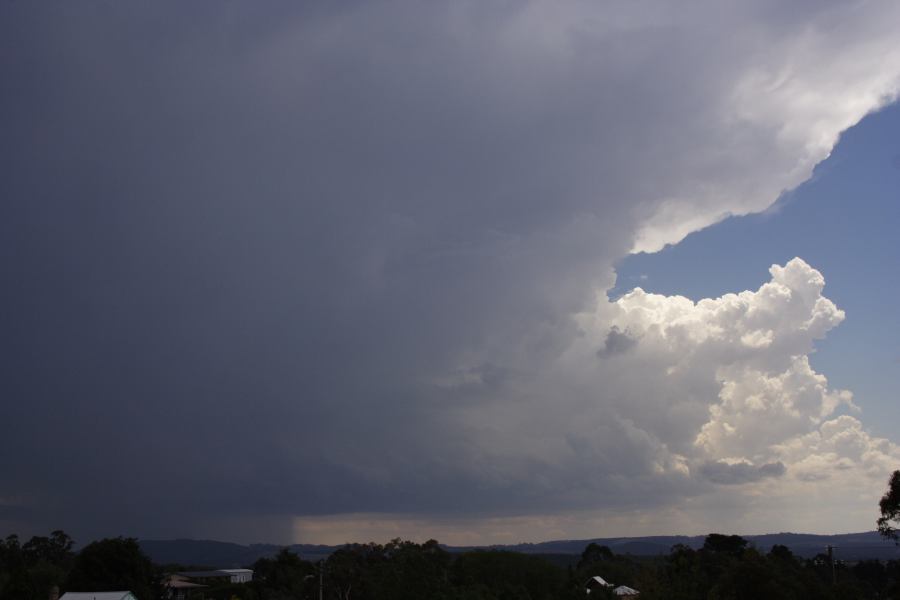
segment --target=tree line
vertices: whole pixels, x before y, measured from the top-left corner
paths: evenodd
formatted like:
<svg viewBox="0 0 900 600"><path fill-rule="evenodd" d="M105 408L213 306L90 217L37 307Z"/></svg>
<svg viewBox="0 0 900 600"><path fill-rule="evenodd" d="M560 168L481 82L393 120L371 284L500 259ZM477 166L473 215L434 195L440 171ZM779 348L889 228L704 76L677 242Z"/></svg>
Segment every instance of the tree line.
<svg viewBox="0 0 900 600"><path fill-rule="evenodd" d="M808 599L900 599L900 561L862 561L854 564L832 563L826 554L803 560L781 545L763 553L738 536L710 534L700 550L676 545L666 556L640 557L616 554L607 547L589 544L580 557L533 555L497 550L479 550L451 554L432 539L422 544L396 539L384 544L349 544L319 562L308 562L286 548L273 557L254 562L254 581L244 584L222 584L195 591L192 600L301 600L322 598L326 600L554 600L585 599L585 583L596 574L617 585L627 585L640 591L642 600L751 599L793 600ZM72 539L60 530L47 537L36 536L22 544L13 534L0 542L0 600L47 600L52 592L131 590L139 600L155 600L165 597L164 574L190 568L185 565L155 565L143 554L134 538L114 538L95 541L75 554ZM590 599L614 598L610 589L598 588L591 592Z"/></svg>

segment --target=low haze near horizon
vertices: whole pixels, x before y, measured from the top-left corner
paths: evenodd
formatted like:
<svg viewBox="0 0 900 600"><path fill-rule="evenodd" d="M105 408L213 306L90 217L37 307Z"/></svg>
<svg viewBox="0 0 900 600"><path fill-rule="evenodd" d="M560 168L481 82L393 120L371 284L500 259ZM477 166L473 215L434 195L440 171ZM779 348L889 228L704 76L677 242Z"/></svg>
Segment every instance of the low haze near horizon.
<svg viewBox="0 0 900 600"><path fill-rule="evenodd" d="M900 466L896 420L898 247L900 41L900 6L892 2L665 2L372 3L305 3L0 3L0 158L0 277L0 533L41 534L62 527L80 541L106 536L208 538L244 542L342 542L401 537L459 545L651 534L871 531L889 473Z"/></svg>

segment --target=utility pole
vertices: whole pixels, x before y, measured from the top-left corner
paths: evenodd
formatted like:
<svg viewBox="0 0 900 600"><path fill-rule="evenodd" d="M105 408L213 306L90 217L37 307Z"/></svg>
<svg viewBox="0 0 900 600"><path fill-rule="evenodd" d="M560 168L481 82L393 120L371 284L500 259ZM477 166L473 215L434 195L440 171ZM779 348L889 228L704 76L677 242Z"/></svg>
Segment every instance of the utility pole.
<svg viewBox="0 0 900 600"><path fill-rule="evenodd" d="M832 585L835 586L836 584L836 574L833 554L834 546L830 545L826 546L830 564L832 572Z"/></svg>
<svg viewBox="0 0 900 600"><path fill-rule="evenodd" d="M324 559L319 561L319 600L323 600L323 581L324 563Z"/></svg>

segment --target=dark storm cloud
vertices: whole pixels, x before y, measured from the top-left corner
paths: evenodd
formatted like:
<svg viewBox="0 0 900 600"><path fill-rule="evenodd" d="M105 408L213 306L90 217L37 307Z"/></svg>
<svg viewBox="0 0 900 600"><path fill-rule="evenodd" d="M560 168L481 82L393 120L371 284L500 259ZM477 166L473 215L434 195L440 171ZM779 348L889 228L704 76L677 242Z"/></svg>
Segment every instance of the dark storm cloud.
<svg viewBox="0 0 900 600"><path fill-rule="evenodd" d="M753 208L741 195L792 156L795 146L771 148L753 120L711 119L732 96L733 76L749 55L716 27L693 27L700 15L723 21L730 13L698 7L664 13L625 10L617 21L582 4L561 12L548 5L385 2L330 4L28 4L7 2L0 7L2 209L0 215L2 422L0 426L0 495L24 506L17 519L39 529L56 523L80 535L190 535L229 520L270 519L257 539L285 536L280 517L350 512L493 513L644 504L661 486L677 496L692 492L684 478L656 476L658 442L636 426L601 412L596 429L569 422L553 402L574 402L565 389L541 382L542 368L580 333L570 317L610 283L613 263L632 248L644 221L661 213L678 226L653 238L664 243L725 214ZM520 450L549 421L552 450L542 457ZM662 210L670 198L693 198L700 182L716 203ZM606 349L624 351L629 342L613 336ZM771 201L754 186L753 203ZM772 32L789 31L790 14Z"/></svg>
<svg viewBox="0 0 900 600"><path fill-rule="evenodd" d="M3 492L24 491L45 518L93 533L132 532L139 514L143 534L181 532L193 519L238 514L280 514L405 509L441 505L445 486L466 485L467 474L405 454L434 440L433 408L414 396L409 379L429 375L462 349L526 316L540 322L575 306L573 294L550 293L533 274L584 260L584 240L564 240L554 230L569 227L576 206L589 200L581 176L569 166L572 124L524 123L536 110L514 106L519 91L478 93L505 82L475 64L485 37L460 38L449 32L444 16L411 5L381 10L348 7L346 14L283 7L273 10L205 5L132 8L97 3L27 9L20 5L4 6L4 80L13 84L4 95L3 271L4 405ZM590 231L610 237L597 245L626 244L600 223ZM543 201L550 195L571 206L563 211ZM114 490L115 498L96 502L100 490ZM522 182L522 167L537 171ZM398 24L399 13L418 26Z"/></svg>

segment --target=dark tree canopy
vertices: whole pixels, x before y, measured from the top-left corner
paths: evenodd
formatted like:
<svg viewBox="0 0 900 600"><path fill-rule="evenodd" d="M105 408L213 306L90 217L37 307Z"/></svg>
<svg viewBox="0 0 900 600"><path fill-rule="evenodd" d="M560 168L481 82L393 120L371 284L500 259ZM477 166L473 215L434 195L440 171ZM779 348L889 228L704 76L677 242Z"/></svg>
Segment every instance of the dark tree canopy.
<svg viewBox="0 0 900 600"><path fill-rule="evenodd" d="M796 558L789 548L780 544L774 544L769 553L769 557L773 559L787 563L796 563Z"/></svg>
<svg viewBox="0 0 900 600"><path fill-rule="evenodd" d="M893 472L889 481L889 487L887 491L880 501L880 506L881 516L877 521L878 531L886 538L895 540L899 545L898 535L896 525L900 523L900 469Z"/></svg>
<svg viewBox="0 0 900 600"><path fill-rule="evenodd" d="M74 555L72 551L73 541L65 532L56 529L49 537L35 536L21 545L18 536L13 534L0 541L0 600L13 599L18 600L47 599L54 588L59 589L65 580L68 571L72 566Z"/></svg>
<svg viewBox="0 0 900 600"><path fill-rule="evenodd" d="M296 554L292 552L287 548L283 548L274 558L261 558L253 564L254 576L258 586L269 591L271 596L276 597L282 596L286 598L305 596L311 585L310 580L316 575L312 564L304 561Z"/></svg>
<svg viewBox="0 0 900 600"><path fill-rule="evenodd" d="M747 547L748 541L737 535L726 535L715 533L711 533L705 539L704 544L702 549L707 552L737 556L741 555Z"/></svg>
<svg viewBox="0 0 900 600"><path fill-rule="evenodd" d="M136 539L119 537L99 540L84 547L77 556L67 582L67 590L84 592L130 590L141 600L149 600L157 597L159 578L153 563L141 550Z"/></svg>
<svg viewBox="0 0 900 600"><path fill-rule="evenodd" d="M613 554L609 547L596 544L597 543L590 543L583 552L577 566L579 569L597 562L612 560Z"/></svg>
<svg viewBox="0 0 900 600"><path fill-rule="evenodd" d="M73 557L72 549L74 542L63 530L56 530L51 533L50 537L34 536L21 547L26 562L33 564L43 561L52 564L62 564Z"/></svg>

